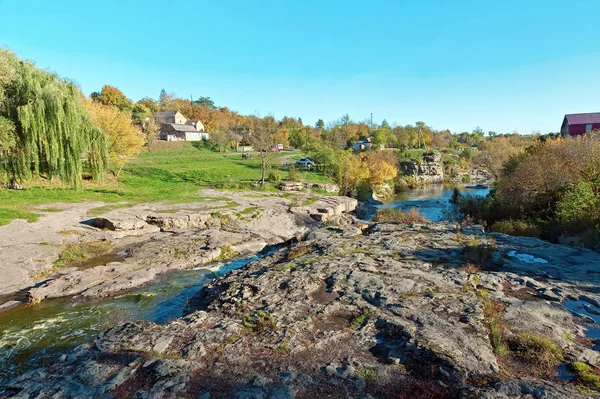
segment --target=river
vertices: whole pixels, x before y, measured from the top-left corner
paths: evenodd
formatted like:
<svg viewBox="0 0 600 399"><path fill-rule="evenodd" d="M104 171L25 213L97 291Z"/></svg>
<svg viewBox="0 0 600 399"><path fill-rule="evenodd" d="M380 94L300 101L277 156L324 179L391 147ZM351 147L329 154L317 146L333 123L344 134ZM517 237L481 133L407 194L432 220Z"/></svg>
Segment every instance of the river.
<svg viewBox="0 0 600 399"><path fill-rule="evenodd" d="M182 316L187 301L212 279L259 259L260 255L208 267L181 271L165 275L153 284L124 294L99 301L77 302L67 298L48 300L34 306L21 306L0 313L0 365L0 392L9 379L30 368L52 363L58 356L79 344L91 341L97 333L112 326L126 321L143 320L152 321L161 324Z"/></svg>
<svg viewBox="0 0 600 399"><path fill-rule="evenodd" d="M425 187L408 190L397 194L393 197L383 203L374 204L370 206L367 212L363 217L365 219L371 219L379 209L391 208L406 211L412 208L417 208L424 216L433 221L440 221L445 219L446 211L451 210L452 206L449 202L453 194L454 188L442 185L430 185ZM462 194L483 197L489 194L491 188L479 188L457 187Z"/></svg>
<svg viewBox="0 0 600 399"><path fill-rule="evenodd" d="M241 267L263 256L263 255L240 259L209 267L180 271L166 275L148 286L117 296L98 301L78 302L68 298L48 300L34 306L21 306L0 313L0 365L0 389L9 379L30 368L50 364L62 354L79 344L91 341L97 333L119 323L127 321L144 320L162 323L182 316L187 301L203 286L214 278ZM443 218L445 209L450 207L449 201L454 190L441 186L430 186L401 193L386 203L373 206L368 217L372 217L378 208L397 208L405 210L415 207L431 220L438 221ZM490 189L476 189L460 188L463 193L481 196L487 195Z"/></svg>

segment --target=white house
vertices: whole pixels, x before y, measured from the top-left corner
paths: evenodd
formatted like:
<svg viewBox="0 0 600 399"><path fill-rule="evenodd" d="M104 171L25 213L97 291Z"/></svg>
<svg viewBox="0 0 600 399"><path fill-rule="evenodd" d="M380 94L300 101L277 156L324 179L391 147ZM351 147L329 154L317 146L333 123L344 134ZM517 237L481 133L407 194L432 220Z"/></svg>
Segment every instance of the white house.
<svg viewBox="0 0 600 399"><path fill-rule="evenodd" d="M156 120L161 124L159 137L161 140L172 141L195 141L208 140L210 136L210 133L204 131L204 126L200 120L188 120L178 111L168 111L166 112L157 112L155 115Z"/></svg>

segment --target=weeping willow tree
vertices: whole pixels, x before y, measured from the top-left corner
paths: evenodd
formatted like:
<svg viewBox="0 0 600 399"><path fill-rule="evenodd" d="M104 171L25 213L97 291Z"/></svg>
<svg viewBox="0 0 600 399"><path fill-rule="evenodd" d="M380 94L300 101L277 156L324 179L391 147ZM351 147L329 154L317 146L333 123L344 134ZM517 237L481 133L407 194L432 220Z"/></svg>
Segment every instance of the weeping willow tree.
<svg viewBox="0 0 600 399"><path fill-rule="evenodd" d="M83 97L74 83L62 79L56 75L36 68L31 62L21 61L9 51L0 49L0 140L5 136L7 145L0 146L0 168L4 169L12 181L24 181L36 176L43 176L49 178L60 178L63 183L77 188L81 187L84 165L86 161L93 179L98 179L102 176L107 165L107 146L104 133L93 122L83 103Z"/></svg>

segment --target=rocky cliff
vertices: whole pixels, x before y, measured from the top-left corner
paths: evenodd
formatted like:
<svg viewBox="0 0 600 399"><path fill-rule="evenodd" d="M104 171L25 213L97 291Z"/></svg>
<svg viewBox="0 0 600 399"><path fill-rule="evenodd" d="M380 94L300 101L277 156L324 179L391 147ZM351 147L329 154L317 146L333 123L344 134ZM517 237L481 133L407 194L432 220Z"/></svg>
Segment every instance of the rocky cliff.
<svg viewBox="0 0 600 399"><path fill-rule="evenodd" d="M21 398L74 397L201 398L581 398L593 390L598 355L588 334L600 309L600 254L582 249L550 244L536 239L484 233L477 227L460 231L451 224L414 225L378 224L367 226L351 223L337 227L323 228L310 232L306 240L222 277L201 290L188 305L188 316L161 325L145 322L128 322L101 333L94 342L81 346L45 369L33 370L12 381L6 395ZM568 366L591 368L589 374L568 373Z"/></svg>
<svg viewBox="0 0 600 399"><path fill-rule="evenodd" d="M413 177L420 182L427 184L440 183L442 182L444 177L443 168L441 161L441 154L436 152L427 152L422 155L421 162L400 162L400 170L403 175Z"/></svg>

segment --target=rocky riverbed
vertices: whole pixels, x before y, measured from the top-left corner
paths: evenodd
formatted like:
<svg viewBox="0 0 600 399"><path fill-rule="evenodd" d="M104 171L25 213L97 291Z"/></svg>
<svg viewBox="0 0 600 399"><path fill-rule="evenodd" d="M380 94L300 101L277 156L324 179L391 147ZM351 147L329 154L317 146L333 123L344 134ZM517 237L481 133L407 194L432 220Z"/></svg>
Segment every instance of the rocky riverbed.
<svg viewBox="0 0 600 399"><path fill-rule="evenodd" d="M0 244L3 248L3 258L0 267L0 294L22 293L16 297L5 296L0 308L8 308L27 298L34 303L45 299L76 295L82 298L96 298L108 296L146 284L164 273L201 266L214 261L257 252L269 245L278 244L300 237L330 219L355 209L358 201L347 197L321 196L308 193L288 194L253 192L237 192L225 193L213 190L203 190L197 201L184 204L157 203L136 205L87 203L77 204L53 204L52 211L35 223L16 221L0 228ZM57 262L63 253L89 251L94 248L104 248L102 254L80 263Z"/></svg>
<svg viewBox="0 0 600 399"><path fill-rule="evenodd" d="M325 227L311 231L303 241L217 279L197 293L189 303L186 316L163 325L146 322L128 322L101 333L95 341L80 346L50 366L25 373L11 382L4 395L22 398L76 397L197 398L581 398L594 393L598 354L593 348L594 316L600 313L600 254L583 249L550 244L536 239L484 233L477 226L460 230L454 225L441 223L424 225L375 224L368 226L345 217L336 227ZM586 373L571 371L579 369L589 367Z"/></svg>

